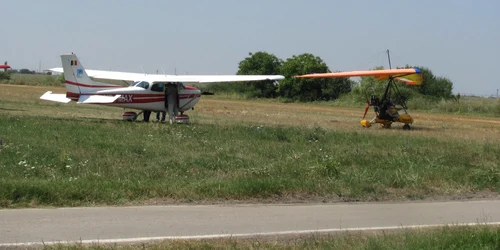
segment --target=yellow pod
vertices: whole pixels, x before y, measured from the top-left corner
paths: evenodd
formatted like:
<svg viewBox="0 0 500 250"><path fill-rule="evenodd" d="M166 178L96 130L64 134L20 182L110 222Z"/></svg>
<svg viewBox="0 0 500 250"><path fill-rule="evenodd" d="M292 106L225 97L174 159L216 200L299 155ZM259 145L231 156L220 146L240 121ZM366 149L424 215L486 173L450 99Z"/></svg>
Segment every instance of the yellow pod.
<svg viewBox="0 0 500 250"><path fill-rule="evenodd" d="M363 127L370 127L371 125L371 123L367 120L363 120L360 122Z"/></svg>

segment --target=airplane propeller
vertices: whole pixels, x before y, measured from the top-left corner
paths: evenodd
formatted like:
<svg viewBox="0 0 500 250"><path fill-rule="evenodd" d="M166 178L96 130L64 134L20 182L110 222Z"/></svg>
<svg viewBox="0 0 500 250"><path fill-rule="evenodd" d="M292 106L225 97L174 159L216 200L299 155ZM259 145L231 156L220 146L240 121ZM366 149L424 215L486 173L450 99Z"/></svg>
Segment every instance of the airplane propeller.
<svg viewBox="0 0 500 250"><path fill-rule="evenodd" d="M205 91L200 94L202 95L214 95L214 93L212 92Z"/></svg>
<svg viewBox="0 0 500 250"><path fill-rule="evenodd" d="M364 116L363 114L363 119L365 119L367 112L368 111L370 106L370 101L369 103L368 97L366 97L367 105L365 109Z"/></svg>

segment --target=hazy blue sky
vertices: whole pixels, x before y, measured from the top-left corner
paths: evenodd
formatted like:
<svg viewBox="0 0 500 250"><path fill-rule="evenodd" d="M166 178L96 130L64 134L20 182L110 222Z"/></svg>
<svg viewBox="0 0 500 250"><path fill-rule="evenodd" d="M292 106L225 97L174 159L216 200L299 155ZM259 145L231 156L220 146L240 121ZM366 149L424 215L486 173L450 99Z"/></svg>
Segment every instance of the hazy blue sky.
<svg viewBox="0 0 500 250"><path fill-rule="evenodd" d="M76 52L85 68L141 72L140 66L148 73L154 73L163 66L167 73L173 73L176 67L178 74L235 74L238 64L249 52L266 51L285 59L291 56L307 52L320 56L329 66L331 70L350 70L369 69L378 65L387 66L387 59L383 51L390 49L393 67L408 64L429 67L436 75L450 78L454 83L454 92L488 95L495 94L500 85L497 72L500 67L500 0L424 0L418 1L384 0L379 1L289 0L161 0L154 1L98 0L73 1L67 0L52 0L46 1L6 0L0 2L0 13L3 23L1 30L0 63L6 60L15 68L38 69L41 60L43 69L60 66L60 53Z"/></svg>

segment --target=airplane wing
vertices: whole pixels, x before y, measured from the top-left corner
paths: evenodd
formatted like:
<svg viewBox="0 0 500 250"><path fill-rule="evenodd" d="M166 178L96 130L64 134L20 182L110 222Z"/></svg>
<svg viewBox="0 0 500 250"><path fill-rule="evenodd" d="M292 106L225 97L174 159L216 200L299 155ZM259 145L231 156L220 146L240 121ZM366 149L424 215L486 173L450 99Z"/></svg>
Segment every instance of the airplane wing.
<svg viewBox="0 0 500 250"><path fill-rule="evenodd" d="M271 80L275 81L284 79L285 77L281 75L168 75L154 74L134 73L113 71L91 70L86 69L87 76L97 79L111 80L128 81L134 82L137 81L162 82L172 82L195 83L208 83L225 82L248 81L254 81ZM63 68L52 68L51 71L59 73L63 72Z"/></svg>
<svg viewBox="0 0 500 250"><path fill-rule="evenodd" d="M395 77L394 79L405 83L408 85L419 85L423 83L423 78L421 74L411 74L403 77Z"/></svg>
<svg viewBox="0 0 500 250"><path fill-rule="evenodd" d="M58 67L60 68L52 68L48 70L54 72L59 73L63 73L64 72L62 67Z"/></svg>
<svg viewBox="0 0 500 250"><path fill-rule="evenodd" d="M45 100L58 102L67 103L71 101L72 100L68 98L67 99L66 94L52 94L52 91L47 91L45 94L40 97L40 99Z"/></svg>
<svg viewBox="0 0 500 250"><path fill-rule="evenodd" d="M166 78L169 81L175 82L196 83L205 83L228 82L251 81L273 80L274 81L282 80L286 77L279 75L167 75ZM160 79L154 81L165 81L165 77L164 80L160 80L166 76L159 75L155 75L157 76L152 76L153 79L158 77Z"/></svg>
<svg viewBox="0 0 500 250"><path fill-rule="evenodd" d="M407 69L399 69L379 70L357 71L344 72L326 73L320 73L308 74L295 77L298 78L340 78L349 77L372 76L378 80L389 79L390 77L394 77L394 79L402 81L408 84L417 85L422 83L422 73L420 69L416 68L411 68Z"/></svg>

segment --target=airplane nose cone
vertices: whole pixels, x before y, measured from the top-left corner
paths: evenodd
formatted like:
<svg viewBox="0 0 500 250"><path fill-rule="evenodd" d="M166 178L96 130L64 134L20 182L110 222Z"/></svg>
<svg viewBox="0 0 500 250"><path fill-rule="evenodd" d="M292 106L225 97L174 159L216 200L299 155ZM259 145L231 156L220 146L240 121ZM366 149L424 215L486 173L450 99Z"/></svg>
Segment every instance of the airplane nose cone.
<svg viewBox="0 0 500 250"><path fill-rule="evenodd" d="M203 95L202 91L197 88L190 86L186 86L186 89L189 90L189 93L194 94L197 96Z"/></svg>
<svg viewBox="0 0 500 250"><path fill-rule="evenodd" d="M201 97L201 95L203 95L202 91L196 88L195 89L195 94L197 97Z"/></svg>

